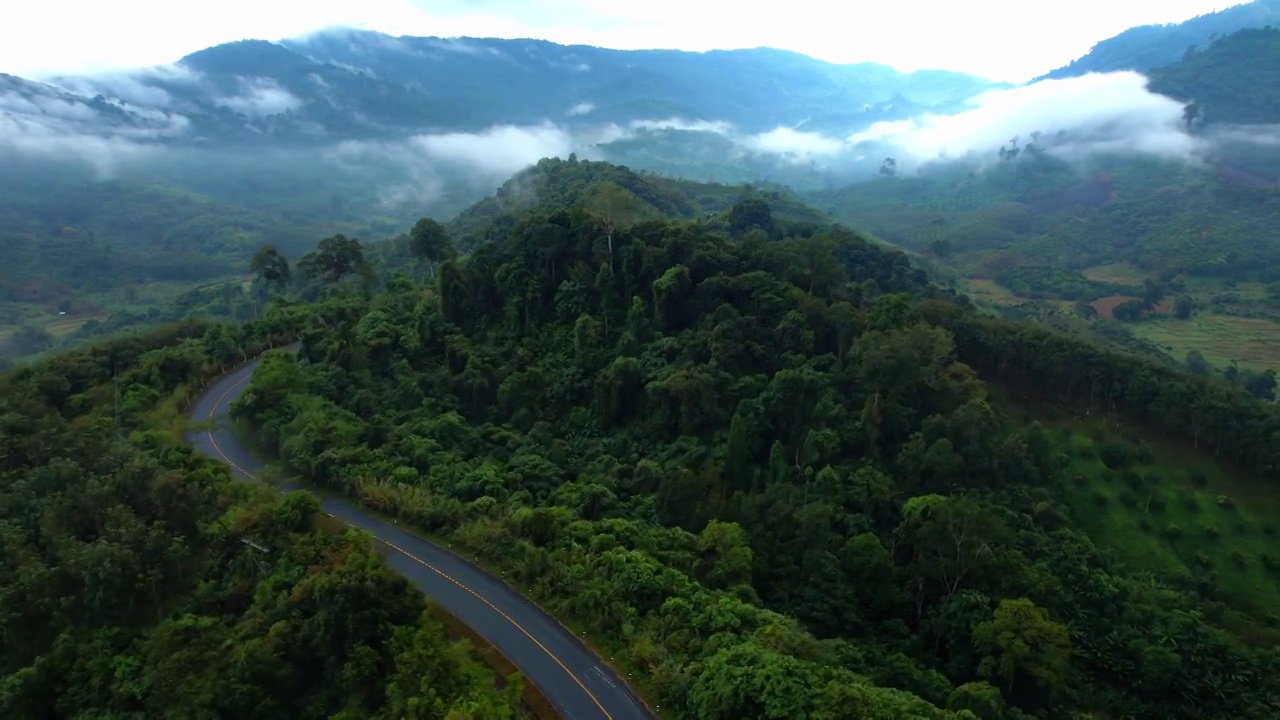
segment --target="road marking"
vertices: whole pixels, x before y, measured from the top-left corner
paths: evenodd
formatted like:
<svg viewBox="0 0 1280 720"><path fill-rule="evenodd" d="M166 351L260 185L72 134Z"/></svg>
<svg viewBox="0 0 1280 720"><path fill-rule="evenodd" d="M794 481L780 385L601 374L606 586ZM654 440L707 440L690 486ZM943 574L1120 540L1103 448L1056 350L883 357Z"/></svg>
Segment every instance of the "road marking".
<svg viewBox="0 0 1280 720"><path fill-rule="evenodd" d="M421 565L475 597L507 621L536 645L572 679L602 712L607 720L614 720L599 700L569 668L552 652L519 623L477 592L424 560L392 543L370 532L375 539ZM217 443L212 428L206 431L211 445L219 456L230 466L251 480L256 480L255 476L239 466L226 455ZM206 419L214 421L218 409L231 392L250 379L251 374L230 385L215 401ZM361 529L343 519L337 518L352 529ZM597 666L592 669L608 681L601 669Z"/></svg>

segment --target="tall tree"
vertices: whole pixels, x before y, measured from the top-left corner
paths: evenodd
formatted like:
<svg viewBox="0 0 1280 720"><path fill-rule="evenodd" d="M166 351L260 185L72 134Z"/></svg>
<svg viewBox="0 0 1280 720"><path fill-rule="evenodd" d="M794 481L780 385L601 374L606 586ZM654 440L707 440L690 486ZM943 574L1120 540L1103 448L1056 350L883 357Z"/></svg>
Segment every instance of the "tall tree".
<svg viewBox="0 0 1280 720"><path fill-rule="evenodd" d="M367 274L371 269L364 255L363 249L358 239L350 239L341 234L337 234L320 242L316 250L303 257L299 262L299 266L308 277L314 279L321 279L334 284L353 273Z"/></svg>
<svg viewBox="0 0 1280 720"><path fill-rule="evenodd" d="M1071 650L1070 634L1067 627L1051 620L1047 611L1026 598L1001 601L990 621L978 625L974 631L974 644L983 657L979 672L1004 681L1008 693L1012 693L1018 682L1029 683L1051 695L1065 688L1070 668Z"/></svg>
<svg viewBox="0 0 1280 720"><path fill-rule="evenodd" d="M273 245L268 244L261 247L255 254L251 262L251 269L258 279L269 285L274 285L278 288L282 287L288 283L291 277L291 270L288 262Z"/></svg>
<svg viewBox="0 0 1280 720"><path fill-rule="evenodd" d="M643 201L627 189L611 181L607 181L598 184L594 192L586 203L586 209L603 223L611 262L614 254L614 239L617 232L624 229L644 216L646 207Z"/></svg>
<svg viewBox="0 0 1280 720"><path fill-rule="evenodd" d="M452 241L446 229L438 222L430 218L424 217L417 221L410 232L410 252L415 258L426 261L429 277L434 278L435 265L454 256Z"/></svg>

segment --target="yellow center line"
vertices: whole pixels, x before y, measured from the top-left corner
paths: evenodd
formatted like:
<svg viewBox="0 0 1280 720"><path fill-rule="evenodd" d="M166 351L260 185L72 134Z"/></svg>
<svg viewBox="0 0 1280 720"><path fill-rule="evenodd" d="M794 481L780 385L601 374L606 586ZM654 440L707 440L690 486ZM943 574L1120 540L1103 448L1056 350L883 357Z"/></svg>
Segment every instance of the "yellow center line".
<svg viewBox="0 0 1280 720"><path fill-rule="evenodd" d="M388 541L370 533L378 541L416 562L480 600L522 633L539 648L569 676L596 705L608 720L613 719L598 699L585 685L560 659L519 623L477 592L419 557ZM212 429L206 431L211 445L224 462L251 480L256 480L255 476L239 466L226 455L218 444ZM251 378L245 377L228 387L213 404L206 419L213 420L219 407L230 393ZM339 518L339 520L351 528L358 529L355 525Z"/></svg>

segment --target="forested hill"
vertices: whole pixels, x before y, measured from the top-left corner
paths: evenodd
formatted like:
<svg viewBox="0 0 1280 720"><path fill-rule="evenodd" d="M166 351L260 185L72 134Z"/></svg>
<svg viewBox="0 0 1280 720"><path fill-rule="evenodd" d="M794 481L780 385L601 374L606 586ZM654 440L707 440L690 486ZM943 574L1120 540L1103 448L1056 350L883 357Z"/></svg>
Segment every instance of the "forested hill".
<svg viewBox="0 0 1280 720"><path fill-rule="evenodd" d="M1084 56L1037 79L1054 79L1078 76L1091 72L1108 72L1122 70L1146 71L1175 62L1193 48L1203 49L1216 39L1243 29L1280 25L1280 0L1255 0L1223 10L1200 16L1178 24L1138 26L1098 43Z"/></svg>
<svg viewBox="0 0 1280 720"><path fill-rule="evenodd" d="M1197 118L1204 124L1280 124L1280 30L1268 27L1241 31L1217 40L1207 47L1188 53L1179 62L1154 70L1151 74L1150 88L1156 92L1196 104L1198 111Z"/></svg>
<svg viewBox="0 0 1280 720"><path fill-rule="evenodd" d="M177 434L185 404L205 381L248 354L289 338L290 317L277 311L241 327L190 323L61 355L0 377L0 636L0 718L309 717L388 718L461 716L499 720L516 717L522 682L502 688L471 645L453 640L414 587L384 564L370 538L338 532L323 521L316 498L305 491L284 496L230 480L226 468L196 455Z"/></svg>
<svg viewBox="0 0 1280 720"><path fill-rule="evenodd" d="M408 238L427 268L412 275L362 272L363 249L332 238L299 265L321 300L291 307L303 322L300 353L269 355L235 412L288 467L483 558L555 613L578 624L674 717L837 718L1274 717L1280 632L1268 615L1280 600L1274 514L1264 489L1280 478L1280 414L1226 384L1192 377L1023 324L980 317L896 252L843 227L790 222L751 197L717 217L618 223L605 204L537 205L498 220L471 253L452 258L445 228L423 221Z"/></svg>
<svg viewBox="0 0 1280 720"><path fill-rule="evenodd" d="M494 193L464 210L447 225L463 247L471 247L486 236L504 232L523 214L533 210L548 211L580 204L610 218L613 223L626 225L652 218L699 218L726 211L737 201L755 196L768 200L772 210L787 220L823 224L832 222L825 214L804 202L785 188L772 188L766 184L737 186L681 180L632 170L604 162L580 161L573 155L568 159L546 158L506 182Z"/></svg>

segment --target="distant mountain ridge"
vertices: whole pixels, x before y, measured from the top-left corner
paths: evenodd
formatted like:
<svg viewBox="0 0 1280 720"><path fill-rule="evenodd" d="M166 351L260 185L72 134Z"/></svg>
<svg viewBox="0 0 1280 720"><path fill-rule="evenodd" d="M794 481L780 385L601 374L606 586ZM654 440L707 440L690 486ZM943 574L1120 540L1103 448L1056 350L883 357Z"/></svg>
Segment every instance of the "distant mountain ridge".
<svg viewBox="0 0 1280 720"><path fill-rule="evenodd" d="M1253 0L1255 1L1196 17L1181 23L1138 26L1095 44L1088 54L1033 80L1058 79L1080 76L1092 72L1111 72L1123 70L1146 71L1178 62L1191 48L1203 48L1218 38L1244 29L1265 27L1272 24L1280 25L1280 0Z"/></svg>
<svg viewBox="0 0 1280 720"><path fill-rule="evenodd" d="M978 77L945 71L900 72L874 63L835 65L795 53L765 48L699 53L665 50L623 51L530 40L397 37L367 31L337 30L279 42L248 40L215 46L190 54L172 66L111 75L56 77L43 84L6 77L10 91L23 84L22 92L61 93L60 102L84 106L103 118L103 132L149 127L145 118L164 118L180 125L165 141L307 142L392 137L429 132L472 132L495 125L552 122L566 126L668 119L729 123L747 132L762 132L781 126L851 132L877 121L956 109L967 97L998 85ZM0 109L21 116L5 98L6 88L0 86Z"/></svg>

